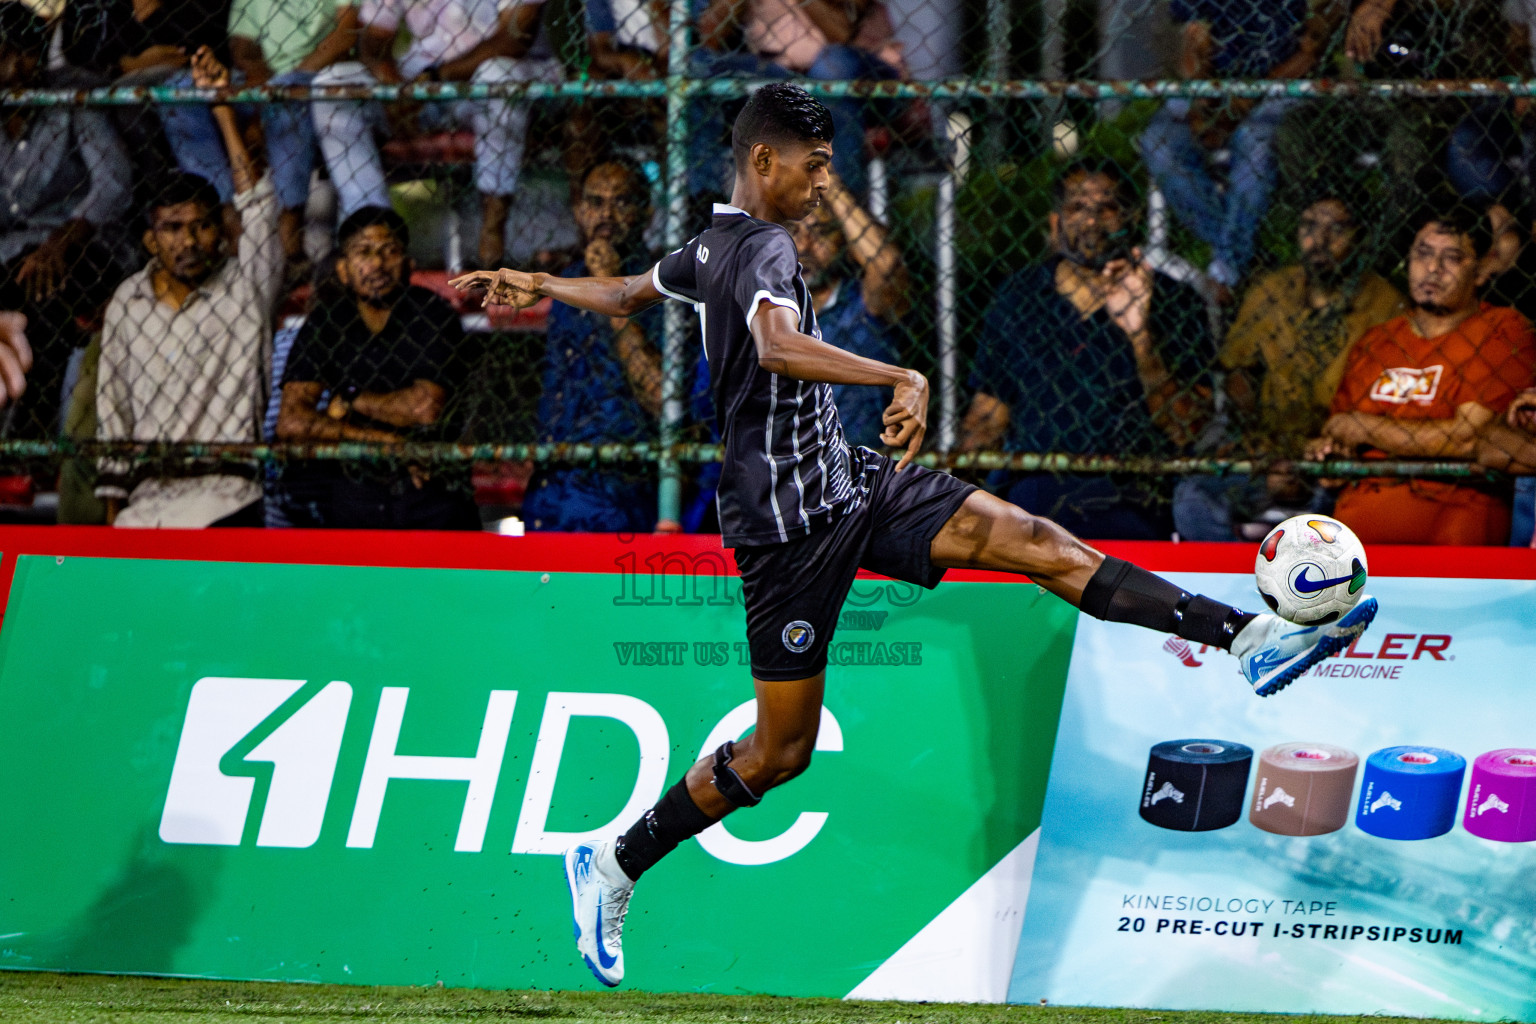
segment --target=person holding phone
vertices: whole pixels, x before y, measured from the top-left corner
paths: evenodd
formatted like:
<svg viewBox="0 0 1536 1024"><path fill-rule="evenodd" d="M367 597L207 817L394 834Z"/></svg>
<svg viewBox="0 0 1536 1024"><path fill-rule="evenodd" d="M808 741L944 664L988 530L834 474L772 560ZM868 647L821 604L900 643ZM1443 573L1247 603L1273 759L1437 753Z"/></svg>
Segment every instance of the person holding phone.
<svg viewBox="0 0 1536 1024"><path fill-rule="evenodd" d="M1068 165L1058 178L1048 222L1053 255L1042 264L1018 271L1000 286L982 324L971 384L974 396L961 428L960 451L1001 447L1012 451L1170 456L1187 450L1210 420L1212 388L1208 370L1214 356L1205 303L1195 289L1149 267L1134 244L1135 196L1123 174L1112 162L1081 161ZM990 476L987 487L1006 500L1062 523L1068 531L1101 539L1166 539L1173 530L1168 489L1155 478L1108 475L1015 474L1000 471Z"/></svg>

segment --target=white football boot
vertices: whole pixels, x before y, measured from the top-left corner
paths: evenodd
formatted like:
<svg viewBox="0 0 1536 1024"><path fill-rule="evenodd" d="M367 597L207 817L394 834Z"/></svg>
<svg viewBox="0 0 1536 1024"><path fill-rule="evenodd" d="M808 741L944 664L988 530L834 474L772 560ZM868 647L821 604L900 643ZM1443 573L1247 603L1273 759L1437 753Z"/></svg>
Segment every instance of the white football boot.
<svg viewBox="0 0 1536 1024"><path fill-rule="evenodd" d="M1239 660L1241 671L1258 696L1268 696L1284 688L1320 661L1342 650L1365 631L1377 613L1378 603L1372 596L1362 596L1356 605L1335 622L1317 626L1301 626L1270 614L1261 615L1242 630L1231 644L1231 651Z"/></svg>
<svg viewBox="0 0 1536 1024"><path fill-rule="evenodd" d="M609 987L617 986L623 979L622 928L634 884L621 870L614 855L613 842L587 841L571 847L564 854L564 871L573 901L573 930L579 953L595 977Z"/></svg>

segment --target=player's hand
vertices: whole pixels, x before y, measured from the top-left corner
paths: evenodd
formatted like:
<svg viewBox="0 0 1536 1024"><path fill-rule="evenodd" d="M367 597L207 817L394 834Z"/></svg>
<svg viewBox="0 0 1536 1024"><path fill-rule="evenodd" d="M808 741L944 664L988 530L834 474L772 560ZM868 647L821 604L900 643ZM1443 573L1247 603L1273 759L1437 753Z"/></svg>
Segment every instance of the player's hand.
<svg viewBox="0 0 1536 1024"><path fill-rule="evenodd" d="M27 318L20 312L0 312L0 407L18 399L26 389L26 372L32 368L33 354L25 332Z"/></svg>
<svg viewBox="0 0 1536 1024"><path fill-rule="evenodd" d="M1516 396L1511 402L1506 413L1506 421L1511 428L1529 433L1536 434L1536 388L1528 388Z"/></svg>
<svg viewBox="0 0 1536 1024"><path fill-rule="evenodd" d="M891 447L906 447L905 451L896 468L898 473L907 466L920 449L925 435L929 396L929 385L926 377L914 370L908 370L908 379L895 388L892 402L881 417L885 427L881 437L882 442Z"/></svg>
<svg viewBox="0 0 1536 1024"><path fill-rule="evenodd" d="M510 306L517 309L529 308L539 300L537 275L510 269L502 269L493 271L475 271L451 280L448 284L465 293L484 291L483 306L495 305Z"/></svg>
<svg viewBox="0 0 1536 1024"><path fill-rule="evenodd" d="M1112 321L1134 341L1144 337L1148 322L1154 282L1153 271L1144 261L1142 251L1138 248L1132 250L1132 258L1112 260L1103 269L1102 273L1107 284L1104 301L1105 309Z"/></svg>

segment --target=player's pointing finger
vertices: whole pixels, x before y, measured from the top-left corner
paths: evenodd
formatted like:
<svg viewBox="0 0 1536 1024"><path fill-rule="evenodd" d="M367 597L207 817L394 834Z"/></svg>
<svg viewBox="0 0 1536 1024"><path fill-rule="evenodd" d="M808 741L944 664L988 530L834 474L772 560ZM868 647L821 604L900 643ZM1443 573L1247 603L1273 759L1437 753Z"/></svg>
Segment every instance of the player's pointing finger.
<svg viewBox="0 0 1536 1024"><path fill-rule="evenodd" d="M489 287L496 277L495 273L488 271L474 271L449 280L449 285L460 291L470 291Z"/></svg>

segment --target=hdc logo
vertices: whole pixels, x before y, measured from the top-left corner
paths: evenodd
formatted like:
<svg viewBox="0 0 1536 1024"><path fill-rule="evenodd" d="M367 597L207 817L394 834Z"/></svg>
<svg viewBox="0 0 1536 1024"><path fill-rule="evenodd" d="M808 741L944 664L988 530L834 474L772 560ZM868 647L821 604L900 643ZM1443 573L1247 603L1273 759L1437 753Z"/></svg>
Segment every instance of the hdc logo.
<svg viewBox="0 0 1536 1024"><path fill-rule="evenodd" d="M306 684L304 680L207 677L193 686L169 784L158 834L165 843L238 846L246 835L256 779L237 772L242 763L271 762L271 780L256 839L257 847L308 847L319 841L354 692L348 683L336 680L290 710ZM657 800L668 780L670 742L665 723L652 706L624 694L549 692L531 761L511 853L557 854L583 837L616 835ZM401 754L397 748L410 690L403 686L382 689L346 840L347 847L372 848L390 780L399 778L468 782L454 849L462 853L482 850L517 701L517 690L490 690L475 755L466 757ZM571 718L584 716L614 719L629 727L640 743L636 782L628 801L607 824L580 832L554 832L545 828ZM792 856L815 838L829 815L804 811L783 834L757 842L738 839L718 823L699 836L700 845L719 860L742 865L766 864ZM699 756L744 733L754 722L755 704L751 700L730 711L705 738ZM840 725L824 707L816 751L835 752L844 747Z"/></svg>

